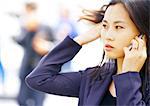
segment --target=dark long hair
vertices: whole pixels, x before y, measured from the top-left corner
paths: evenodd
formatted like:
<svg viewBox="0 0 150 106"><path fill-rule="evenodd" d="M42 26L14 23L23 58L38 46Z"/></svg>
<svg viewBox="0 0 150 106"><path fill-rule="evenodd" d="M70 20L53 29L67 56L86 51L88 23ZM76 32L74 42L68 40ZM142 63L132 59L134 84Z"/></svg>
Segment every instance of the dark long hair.
<svg viewBox="0 0 150 106"><path fill-rule="evenodd" d="M147 49L147 58L140 72L141 79L142 81L142 85L141 89L143 97L144 100L146 104L150 106L150 30L149 26L150 22L150 11L149 7L150 5L150 1L148 0L111 0L111 1L108 5L104 5L99 11L92 11L84 10L85 14L86 13L84 17L81 17L81 19L85 19L91 22L96 23L100 23L103 19L105 12L109 6L114 5L116 5L118 3L122 3L128 12L131 19L134 23L140 32L142 34L146 35L147 41L147 45L146 43ZM94 80L100 78L100 76L103 77L101 73L100 67L98 64L98 66L92 74L91 74ZM102 62L104 59L105 53L104 55L103 53L103 57ZM115 63L115 67L117 67L116 64L116 60ZM107 65L110 69L110 65Z"/></svg>

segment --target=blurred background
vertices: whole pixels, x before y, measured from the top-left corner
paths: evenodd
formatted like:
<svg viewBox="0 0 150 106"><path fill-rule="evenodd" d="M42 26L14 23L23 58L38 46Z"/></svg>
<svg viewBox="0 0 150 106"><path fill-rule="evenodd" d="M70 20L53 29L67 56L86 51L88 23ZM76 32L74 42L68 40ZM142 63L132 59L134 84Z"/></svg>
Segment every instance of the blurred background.
<svg viewBox="0 0 150 106"><path fill-rule="evenodd" d="M100 8L103 4L107 4L109 0L0 0L0 106L59 106L63 104L65 106L77 106L78 102L78 98L75 98L59 96L49 94L45 94L41 92L35 91L27 87L24 81L25 76L29 74L37 64L42 57L49 51L52 49L68 35L70 35L72 38L83 33L92 27L93 25L84 21L78 21L81 15L83 15L82 10L85 9L96 10ZM92 42L88 44L83 46L83 47L73 60L68 62L64 64L62 68L62 72L74 71L83 70L88 67L96 66L101 60L102 46L100 39Z"/></svg>

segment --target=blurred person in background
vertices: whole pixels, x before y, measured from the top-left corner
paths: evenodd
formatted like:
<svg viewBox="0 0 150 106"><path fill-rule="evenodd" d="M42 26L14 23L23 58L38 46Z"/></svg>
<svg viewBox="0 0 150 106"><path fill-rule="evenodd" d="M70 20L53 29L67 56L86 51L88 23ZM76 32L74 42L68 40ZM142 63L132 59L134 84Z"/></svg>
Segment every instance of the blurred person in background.
<svg viewBox="0 0 150 106"><path fill-rule="evenodd" d="M4 73L4 69L0 58L0 85L3 85L0 87L3 87L5 77Z"/></svg>
<svg viewBox="0 0 150 106"><path fill-rule="evenodd" d="M56 37L57 43L61 42L67 35L70 35L71 38L73 38L77 36L78 35L78 31L74 20L72 20L71 16L70 11L65 5L61 4L60 5L58 9L59 17L59 18L58 22L55 27L55 31L54 31L56 35ZM71 61L67 62L67 63L63 65L62 69L63 71L67 71L67 70L72 68L73 61Z"/></svg>
<svg viewBox="0 0 150 106"><path fill-rule="evenodd" d="M36 3L32 2L27 2L25 5L25 14L21 16L20 17L21 22L22 26L21 31L22 29L20 36L16 37L12 37L14 38L12 39L24 48L24 55L20 69L20 73L19 75L21 83L19 93L17 99L19 106L43 106L43 102L45 97L44 93L34 90L30 89L25 83L25 77L34 69L38 62L41 58L44 55L54 46L53 42L55 40L51 29L48 25L44 25L38 21L36 14L37 7Z"/></svg>
<svg viewBox="0 0 150 106"><path fill-rule="evenodd" d="M0 94L3 94L5 92L4 88L5 78L5 74L4 67L1 60L1 56L0 58ZM1 55L1 49L0 51L0 57Z"/></svg>
<svg viewBox="0 0 150 106"><path fill-rule="evenodd" d="M59 8L59 13L58 11L59 15L59 19L58 22L55 27L57 27L55 29L56 37L58 41L59 42L63 40L67 35L71 35L69 36L73 38L76 37L78 33L75 22L72 20L70 16L72 16L70 14L70 10L62 4Z"/></svg>

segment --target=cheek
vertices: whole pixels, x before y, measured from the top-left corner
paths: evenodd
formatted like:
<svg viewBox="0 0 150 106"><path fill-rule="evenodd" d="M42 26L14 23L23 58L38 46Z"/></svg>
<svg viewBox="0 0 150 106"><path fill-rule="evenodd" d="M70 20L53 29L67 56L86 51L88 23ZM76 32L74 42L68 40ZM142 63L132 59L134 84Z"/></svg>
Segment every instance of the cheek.
<svg viewBox="0 0 150 106"><path fill-rule="evenodd" d="M116 50L114 53L115 54L117 58L125 56L124 55L124 50L122 49L126 46L123 46L117 49Z"/></svg>
<svg viewBox="0 0 150 106"><path fill-rule="evenodd" d="M117 48L114 49L114 53L116 56L117 57L123 57L124 56L124 52L123 48L126 47L128 47L129 46L131 42L130 39L126 38L122 39L123 37L119 39L116 40L119 42L116 42L116 46L115 47ZM119 38L119 37L118 36L118 38Z"/></svg>
<svg viewBox="0 0 150 106"><path fill-rule="evenodd" d="M105 38L106 30L105 32L103 28L101 31L101 39L104 40Z"/></svg>
<svg viewBox="0 0 150 106"><path fill-rule="evenodd" d="M127 37L126 39L122 37L119 37L119 36L115 39L115 41L111 43L113 43L115 48L111 51L113 52L105 52L107 56L107 57L111 58L115 58L116 59L117 58L124 57L124 52L123 48L126 47L128 47L130 43L129 39Z"/></svg>

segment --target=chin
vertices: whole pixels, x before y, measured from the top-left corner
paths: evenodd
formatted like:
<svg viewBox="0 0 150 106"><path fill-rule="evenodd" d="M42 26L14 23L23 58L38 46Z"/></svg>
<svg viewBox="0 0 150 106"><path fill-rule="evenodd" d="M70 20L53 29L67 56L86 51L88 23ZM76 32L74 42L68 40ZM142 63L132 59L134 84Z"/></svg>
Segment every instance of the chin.
<svg viewBox="0 0 150 106"><path fill-rule="evenodd" d="M107 58L112 59L117 59L117 57L113 56L108 56L106 55Z"/></svg>
<svg viewBox="0 0 150 106"><path fill-rule="evenodd" d="M116 59L119 58L124 57L124 55L115 53L111 53L105 52L105 56L108 58L112 59Z"/></svg>

